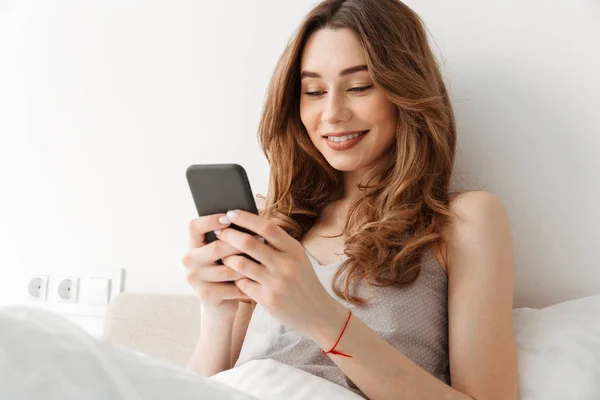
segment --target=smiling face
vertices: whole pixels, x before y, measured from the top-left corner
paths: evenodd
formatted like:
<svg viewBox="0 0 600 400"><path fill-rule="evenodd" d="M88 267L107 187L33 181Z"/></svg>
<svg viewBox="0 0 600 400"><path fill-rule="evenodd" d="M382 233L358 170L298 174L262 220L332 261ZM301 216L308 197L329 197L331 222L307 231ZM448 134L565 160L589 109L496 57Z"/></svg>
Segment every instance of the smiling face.
<svg viewBox="0 0 600 400"><path fill-rule="evenodd" d="M359 171L370 167L382 159L383 155L395 140L397 120L397 108L374 83L367 68L365 52L352 31L345 29L322 29L313 33L307 41L301 58L301 87L300 116L312 142L333 168L342 171ZM345 133L345 137L327 138L332 134Z"/></svg>

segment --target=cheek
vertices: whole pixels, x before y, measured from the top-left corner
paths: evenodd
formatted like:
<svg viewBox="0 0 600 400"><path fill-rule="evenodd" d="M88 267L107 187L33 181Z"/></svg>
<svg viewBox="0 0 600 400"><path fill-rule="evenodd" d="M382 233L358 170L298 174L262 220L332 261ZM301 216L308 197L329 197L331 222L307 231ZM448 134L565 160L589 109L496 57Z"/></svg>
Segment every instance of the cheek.
<svg viewBox="0 0 600 400"><path fill-rule="evenodd" d="M376 96L373 100L369 105L369 114L373 123L377 124L389 122L396 119L396 106L388 100L383 96Z"/></svg>
<svg viewBox="0 0 600 400"><path fill-rule="evenodd" d="M302 123L312 138L315 135L318 128L318 113L314 108L307 104L302 104L301 102L300 109L300 118Z"/></svg>
<svg viewBox="0 0 600 400"><path fill-rule="evenodd" d="M377 126L384 132L381 132L387 136L395 136L398 115L396 106L385 98L378 99L370 104L369 111L370 123Z"/></svg>

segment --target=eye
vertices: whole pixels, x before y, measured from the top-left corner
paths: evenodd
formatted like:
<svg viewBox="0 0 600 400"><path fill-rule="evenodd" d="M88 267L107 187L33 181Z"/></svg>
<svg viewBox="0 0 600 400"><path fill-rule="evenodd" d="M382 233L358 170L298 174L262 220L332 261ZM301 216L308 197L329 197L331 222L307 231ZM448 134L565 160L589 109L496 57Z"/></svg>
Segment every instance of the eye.
<svg viewBox="0 0 600 400"><path fill-rule="evenodd" d="M316 97L324 93L323 91L314 91L312 92L304 92L304 94L310 97Z"/></svg>
<svg viewBox="0 0 600 400"><path fill-rule="evenodd" d="M366 85L368 86L356 87L348 89L348 91L357 93L361 93L366 91L374 87L374 85ZM321 91L313 91L309 92L302 92L306 95L310 97L317 97L322 95L327 92Z"/></svg>
<svg viewBox="0 0 600 400"><path fill-rule="evenodd" d="M363 92L372 88L374 86L372 85L366 85L368 86L356 87L349 89L349 91L359 92Z"/></svg>

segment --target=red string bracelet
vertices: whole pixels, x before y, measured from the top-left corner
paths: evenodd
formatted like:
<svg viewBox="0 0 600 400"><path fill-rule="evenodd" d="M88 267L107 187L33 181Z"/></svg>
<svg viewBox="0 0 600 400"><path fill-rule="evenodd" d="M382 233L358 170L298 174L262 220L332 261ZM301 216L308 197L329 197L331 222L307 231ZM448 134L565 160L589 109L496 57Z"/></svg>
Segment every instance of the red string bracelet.
<svg viewBox="0 0 600 400"><path fill-rule="evenodd" d="M347 320L341 333L338 339L332 348L332 349L326 352L323 350L321 351L325 354L333 354L340 355L351 358L353 357L349 355L335 350L334 350L338 344L347 326L352 314L352 310L349 310L349 314Z"/></svg>

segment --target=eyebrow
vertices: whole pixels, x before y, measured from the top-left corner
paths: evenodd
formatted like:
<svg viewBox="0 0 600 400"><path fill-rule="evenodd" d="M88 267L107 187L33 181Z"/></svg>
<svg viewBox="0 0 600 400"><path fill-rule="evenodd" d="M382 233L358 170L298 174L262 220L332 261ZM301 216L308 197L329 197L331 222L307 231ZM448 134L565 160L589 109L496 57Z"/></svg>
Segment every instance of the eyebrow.
<svg viewBox="0 0 600 400"><path fill-rule="evenodd" d="M340 78L341 77L346 76L357 72L364 71L368 71L368 69L367 65L358 65L356 66L350 67L343 70L339 73ZM323 77L319 74L315 72L305 70L301 72L301 74L300 78L302 79L307 78L321 78Z"/></svg>

